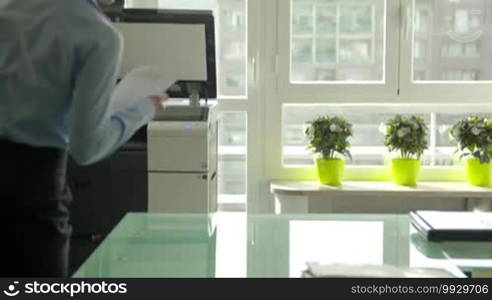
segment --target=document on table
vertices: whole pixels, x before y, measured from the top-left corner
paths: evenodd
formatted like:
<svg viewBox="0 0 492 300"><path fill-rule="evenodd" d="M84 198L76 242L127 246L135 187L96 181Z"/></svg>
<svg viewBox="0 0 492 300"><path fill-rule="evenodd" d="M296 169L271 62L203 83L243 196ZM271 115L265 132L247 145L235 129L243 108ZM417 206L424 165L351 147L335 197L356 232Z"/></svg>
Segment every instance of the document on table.
<svg viewBox="0 0 492 300"><path fill-rule="evenodd" d="M417 229L419 233L429 241L446 241L477 242L492 241L492 213L488 212L451 212L429 211L418 211L409 213L412 225Z"/></svg>
<svg viewBox="0 0 492 300"><path fill-rule="evenodd" d="M307 263L308 269L302 273L302 277L309 278L343 278L347 277L358 278L432 278L434 277L445 278L457 277L455 275L444 269L430 268L402 268L386 265L348 265L340 264L322 265L318 263Z"/></svg>
<svg viewBox="0 0 492 300"><path fill-rule="evenodd" d="M127 74L121 82L116 87L110 100L114 110L122 110L127 108L146 97L154 95L162 95L178 80L175 78L169 78L169 75L166 75L157 68L149 66L144 66L137 68Z"/></svg>

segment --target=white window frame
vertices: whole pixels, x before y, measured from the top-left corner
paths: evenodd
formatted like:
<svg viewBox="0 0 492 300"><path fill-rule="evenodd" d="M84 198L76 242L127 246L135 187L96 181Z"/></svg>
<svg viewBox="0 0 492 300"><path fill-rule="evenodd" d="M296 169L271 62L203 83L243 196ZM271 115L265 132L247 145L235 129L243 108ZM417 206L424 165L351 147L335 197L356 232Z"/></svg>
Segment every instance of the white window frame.
<svg viewBox="0 0 492 300"><path fill-rule="evenodd" d="M247 65L246 69L247 75L247 93L246 97L236 97L222 98L218 99L218 110L221 112L242 112L246 113L247 127L246 182L246 208L248 212L256 212L265 211L264 204L260 199L260 187L262 176L262 152L261 145L262 141L261 134L262 125L261 110L259 109L261 97L261 90L263 89L262 76L259 69L261 57L261 38L263 29L261 24L262 18L262 0L245 0L247 3L247 15L246 19L247 27Z"/></svg>
<svg viewBox="0 0 492 300"><path fill-rule="evenodd" d="M276 63L276 71L278 74L278 95L285 102L290 102L297 103L316 100L321 101L326 101L331 98L336 101L344 101L349 100L358 102L375 101L378 99L387 99L388 101L397 94L398 86L398 62L399 32L396 26L392 26L393 21L398 19L399 10L398 1L390 0L386 0L386 20L384 20L386 30L385 47L383 56L386 57L384 74L384 78L382 82L370 81L363 81L355 83L338 81L333 83L321 82L292 83L290 78L291 68L291 0L280 0L278 3L278 51L274 60Z"/></svg>

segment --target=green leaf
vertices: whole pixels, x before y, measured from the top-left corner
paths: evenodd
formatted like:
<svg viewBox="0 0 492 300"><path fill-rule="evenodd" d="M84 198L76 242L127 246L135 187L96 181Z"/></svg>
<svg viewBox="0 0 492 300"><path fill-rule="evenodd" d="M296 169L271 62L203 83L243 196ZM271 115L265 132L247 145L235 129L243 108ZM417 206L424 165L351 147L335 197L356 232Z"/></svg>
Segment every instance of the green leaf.
<svg viewBox="0 0 492 300"><path fill-rule="evenodd" d="M322 116L317 118L311 122L305 132L309 142L308 149L316 153L321 154L324 159L332 159L337 157L337 155L345 156L351 159L350 150L350 144L349 140L353 135L353 126L343 118L339 117Z"/></svg>
<svg viewBox="0 0 492 300"><path fill-rule="evenodd" d="M460 157L471 156L479 160L483 163L487 163L491 161L492 147L492 123L489 117L475 115L458 121L451 130L453 139L457 144L458 151L464 154Z"/></svg>
<svg viewBox="0 0 492 300"><path fill-rule="evenodd" d="M391 152L395 151L400 152L401 158L420 158L421 156L428 147L427 136L428 138L428 128L425 122L421 117L415 116L406 117L398 115L386 122L387 130L384 144Z"/></svg>

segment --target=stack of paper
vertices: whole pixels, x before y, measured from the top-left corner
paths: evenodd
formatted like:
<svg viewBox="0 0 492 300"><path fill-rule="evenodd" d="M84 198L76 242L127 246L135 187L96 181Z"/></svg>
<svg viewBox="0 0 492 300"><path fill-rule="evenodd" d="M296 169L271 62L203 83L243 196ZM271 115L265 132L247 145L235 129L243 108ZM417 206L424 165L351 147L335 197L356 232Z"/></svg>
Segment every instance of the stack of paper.
<svg viewBox="0 0 492 300"><path fill-rule="evenodd" d="M111 101L112 105L115 110L123 110L134 105L137 102L149 96L158 95L164 95L167 89L173 85L177 80L174 78L169 78L160 70L154 67L148 66L142 66L128 73L122 81L118 84L113 93Z"/></svg>

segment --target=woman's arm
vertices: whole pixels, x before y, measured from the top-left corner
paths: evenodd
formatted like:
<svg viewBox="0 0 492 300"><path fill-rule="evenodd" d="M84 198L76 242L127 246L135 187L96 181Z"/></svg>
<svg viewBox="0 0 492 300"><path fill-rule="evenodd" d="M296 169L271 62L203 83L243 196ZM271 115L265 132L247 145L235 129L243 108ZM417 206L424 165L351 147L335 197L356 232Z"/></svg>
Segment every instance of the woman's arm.
<svg viewBox="0 0 492 300"><path fill-rule="evenodd" d="M75 83L72 102L70 142L70 151L74 159L79 163L84 165L94 163L103 159L111 154L127 141L138 129L152 120L156 111L155 102L151 97L143 99L127 109L120 111L111 111L110 99L115 86L117 71L120 63L122 50L122 42L118 34L108 30L104 37L96 36L92 45L87 45L85 50L80 52L84 53L81 66L75 77Z"/></svg>

